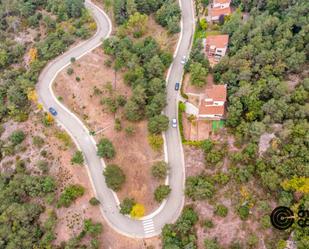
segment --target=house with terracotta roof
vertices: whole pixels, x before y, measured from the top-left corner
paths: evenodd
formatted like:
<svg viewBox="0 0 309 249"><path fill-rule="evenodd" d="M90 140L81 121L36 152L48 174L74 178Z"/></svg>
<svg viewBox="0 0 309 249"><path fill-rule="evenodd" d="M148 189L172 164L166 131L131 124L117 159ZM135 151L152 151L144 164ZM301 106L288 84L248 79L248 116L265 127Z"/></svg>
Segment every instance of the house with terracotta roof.
<svg viewBox="0 0 309 249"><path fill-rule="evenodd" d="M230 7L231 1L232 0L213 0L212 8L226 8Z"/></svg>
<svg viewBox="0 0 309 249"><path fill-rule="evenodd" d="M232 11L231 7L226 7L224 8L218 7L216 8L211 8L210 10L209 17L210 15L210 20L213 22L218 22L220 18L220 16L227 16L231 14L232 12Z"/></svg>
<svg viewBox="0 0 309 249"><path fill-rule="evenodd" d="M210 88L206 88L204 96L200 99L198 118L200 120L219 120L224 119L225 115L225 108L227 96L227 85L212 85Z"/></svg>
<svg viewBox="0 0 309 249"><path fill-rule="evenodd" d="M208 58L214 58L214 61L217 62L226 54L228 46L229 39L229 35L225 34L223 35L209 35L205 40L205 51Z"/></svg>

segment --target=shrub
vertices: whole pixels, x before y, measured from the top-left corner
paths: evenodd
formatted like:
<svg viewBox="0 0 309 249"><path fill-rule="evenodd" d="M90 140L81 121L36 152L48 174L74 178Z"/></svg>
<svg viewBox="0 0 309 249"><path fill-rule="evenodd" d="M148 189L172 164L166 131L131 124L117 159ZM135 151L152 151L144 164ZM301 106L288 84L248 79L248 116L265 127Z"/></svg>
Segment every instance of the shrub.
<svg viewBox="0 0 309 249"><path fill-rule="evenodd" d="M37 166L44 174L48 173L49 170L48 166L48 162L44 160L40 160L37 162Z"/></svg>
<svg viewBox="0 0 309 249"><path fill-rule="evenodd" d="M72 75L74 71L73 68L68 68L67 70L67 74L70 75Z"/></svg>
<svg viewBox="0 0 309 249"><path fill-rule="evenodd" d="M115 127L114 125L115 130L119 132L120 130L121 132L122 128L121 122L119 118L116 118L115 121Z"/></svg>
<svg viewBox="0 0 309 249"><path fill-rule="evenodd" d="M104 158L109 159L113 158L115 155L115 150L113 145L108 139L104 138L102 139L101 139L97 145L97 150L98 148L97 155Z"/></svg>
<svg viewBox="0 0 309 249"><path fill-rule="evenodd" d="M154 193L155 200L158 202L162 202L170 193L171 192L171 188L167 185L161 185L157 187Z"/></svg>
<svg viewBox="0 0 309 249"><path fill-rule="evenodd" d="M251 234L248 236L247 243L250 249L251 248L256 248L256 247L258 243L258 238L255 234Z"/></svg>
<svg viewBox="0 0 309 249"><path fill-rule="evenodd" d="M115 191L116 191L120 190L126 178L123 172L120 167L114 164L110 164L112 165L107 165L103 173L104 177L105 175L105 180L108 187Z"/></svg>
<svg viewBox="0 0 309 249"><path fill-rule="evenodd" d="M26 136L24 132L20 130L19 130L12 132L12 133L9 138L10 141L15 145L19 144L23 142Z"/></svg>
<svg viewBox="0 0 309 249"><path fill-rule="evenodd" d="M81 185L75 184L77 185L71 185L67 186L61 194L57 204L57 207L69 207L73 201L74 201L79 197L81 197L84 193L85 190L84 189Z"/></svg>
<svg viewBox="0 0 309 249"><path fill-rule="evenodd" d="M129 126L125 128L125 131L126 135L130 136L134 135L135 131L135 128L133 126Z"/></svg>
<svg viewBox="0 0 309 249"><path fill-rule="evenodd" d="M153 150L158 151L162 150L163 142L164 144L163 137L160 135L152 135L148 136L148 141Z"/></svg>
<svg viewBox="0 0 309 249"><path fill-rule="evenodd" d="M219 205L216 205L214 212L215 214L222 217L226 217L228 212L228 208L222 204L217 204Z"/></svg>
<svg viewBox="0 0 309 249"><path fill-rule="evenodd" d="M87 233L88 233L93 237L97 236L97 235L101 234L101 233L103 229L103 227L101 223L93 223L91 219L88 219L84 220L84 226L83 230Z"/></svg>
<svg viewBox="0 0 309 249"><path fill-rule="evenodd" d="M216 239L205 239L204 242L204 248L207 249L220 249L222 248L219 244Z"/></svg>
<svg viewBox="0 0 309 249"><path fill-rule="evenodd" d="M100 202L97 198L93 197L89 200L89 202L92 206L96 206L100 204Z"/></svg>
<svg viewBox="0 0 309 249"><path fill-rule="evenodd" d="M134 199L132 198L126 198L121 202L120 207L120 213L124 215L126 214L130 214L133 208L133 207L136 203Z"/></svg>
<svg viewBox="0 0 309 249"><path fill-rule="evenodd" d="M32 139L33 145L39 148L41 148L43 146L44 142L43 138L42 138L39 136L34 136Z"/></svg>
<svg viewBox="0 0 309 249"><path fill-rule="evenodd" d="M145 208L142 204L138 204L138 203L134 205L131 212L130 213L131 217L134 218L138 218L136 219L143 217L145 213Z"/></svg>
<svg viewBox="0 0 309 249"><path fill-rule="evenodd" d="M78 76L75 78L77 82L81 82L79 81L81 80L79 76Z"/></svg>
<svg viewBox="0 0 309 249"><path fill-rule="evenodd" d="M84 159L83 155L81 151L76 151L71 159L71 163L76 164L82 165L84 163Z"/></svg>
<svg viewBox="0 0 309 249"><path fill-rule="evenodd" d="M238 214L242 220L246 220L248 218L250 210L248 206L249 205L244 205L240 206L237 210Z"/></svg>
<svg viewBox="0 0 309 249"><path fill-rule="evenodd" d="M71 63L74 63L76 61L75 57L71 57L70 59Z"/></svg>
<svg viewBox="0 0 309 249"><path fill-rule="evenodd" d="M200 175L201 176L191 176L186 179L186 180L185 194L189 197L194 200L201 200L205 199L210 198L213 196L215 189L213 184L204 176Z"/></svg>
<svg viewBox="0 0 309 249"><path fill-rule="evenodd" d="M164 179L167 175L168 166L166 162L164 161L158 161L160 162L157 162L152 166L151 170L152 174L155 178Z"/></svg>
<svg viewBox="0 0 309 249"><path fill-rule="evenodd" d="M214 226L213 222L209 219L205 219L207 220L204 220L203 225L205 228L213 228Z"/></svg>

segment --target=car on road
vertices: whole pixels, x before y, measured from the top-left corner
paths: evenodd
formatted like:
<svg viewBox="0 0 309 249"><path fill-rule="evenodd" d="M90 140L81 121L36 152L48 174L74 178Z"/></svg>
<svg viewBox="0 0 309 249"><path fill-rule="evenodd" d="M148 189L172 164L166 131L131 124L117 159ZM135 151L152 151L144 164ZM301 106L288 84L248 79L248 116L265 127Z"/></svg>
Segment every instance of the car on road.
<svg viewBox="0 0 309 249"><path fill-rule="evenodd" d="M180 83L178 82L176 82L175 86L175 90L178 91L180 87Z"/></svg>
<svg viewBox="0 0 309 249"><path fill-rule="evenodd" d="M183 56L181 60L181 64L183 65L186 64L187 60L186 56Z"/></svg>
<svg viewBox="0 0 309 249"><path fill-rule="evenodd" d="M52 107L51 107L48 109L50 113L54 116L58 115L57 114L57 111Z"/></svg>
<svg viewBox="0 0 309 249"><path fill-rule="evenodd" d="M177 127L177 122L176 118L173 118L172 121L172 127L175 128Z"/></svg>

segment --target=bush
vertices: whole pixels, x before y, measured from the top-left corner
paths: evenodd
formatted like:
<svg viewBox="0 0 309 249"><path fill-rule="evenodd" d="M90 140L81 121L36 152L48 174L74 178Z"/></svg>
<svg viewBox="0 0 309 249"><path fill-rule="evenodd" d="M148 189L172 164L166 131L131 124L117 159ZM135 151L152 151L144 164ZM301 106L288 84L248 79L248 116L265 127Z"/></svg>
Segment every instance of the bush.
<svg viewBox="0 0 309 249"><path fill-rule="evenodd" d="M134 205L131 212L130 213L131 217L134 218L140 218L144 216L145 212L145 208L142 204L138 204L138 203Z"/></svg>
<svg viewBox="0 0 309 249"><path fill-rule="evenodd" d="M120 167L114 164L110 164L112 165L107 165L103 173L104 177L105 175L105 180L108 187L115 191L116 191L120 190L126 178L123 172Z"/></svg>
<svg viewBox="0 0 309 249"><path fill-rule="evenodd" d="M37 166L44 174L48 173L49 170L48 166L48 162L44 160L40 160L37 162Z"/></svg>
<svg viewBox="0 0 309 249"><path fill-rule="evenodd" d="M156 178L160 179L164 179L167 175L168 166L166 162L164 161L161 161L157 162L153 165L151 169L152 175Z"/></svg>
<svg viewBox="0 0 309 249"><path fill-rule="evenodd" d="M133 126L129 126L125 128L125 131L126 135L130 136L134 135L135 131L135 128Z"/></svg>
<svg viewBox="0 0 309 249"><path fill-rule="evenodd" d="M255 234L251 234L248 236L247 243L250 249L251 248L256 248L256 247L258 243L258 238Z"/></svg>
<svg viewBox="0 0 309 249"><path fill-rule="evenodd" d="M214 212L215 214L222 217L226 217L228 212L228 208L222 204L217 204L219 205L216 205Z"/></svg>
<svg viewBox="0 0 309 249"><path fill-rule="evenodd" d="M148 137L148 141L150 145L154 151L158 151L162 150L163 144L164 143L163 138L161 135L151 135L149 136Z"/></svg>
<svg viewBox="0 0 309 249"><path fill-rule="evenodd" d="M100 204L100 202L97 198L93 197L89 200L89 202L92 206L96 206Z"/></svg>
<svg viewBox="0 0 309 249"><path fill-rule="evenodd" d="M24 132L20 130L16 130L18 131L15 131L10 135L9 140L15 145L19 144L23 142L26 136Z"/></svg>
<svg viewBox="0 0 309 249"><path fill-rule="evenodd" d="M130 214L133 208L133 207L136 203L134 199L132 198L126 198L121 202L120 207L120 213L124 215L129 214Z"/></svg>
<svg viewBox="0 0 309 249"><path fill-rule="evenodd" d="M93 223L91 219L87 219L85 220L84 221L84 226L83 231L84 231L89 234L93 237L97 236L102 233L103 227L101 223Z"/></svg>
<svg viewBox="0 0 309 249"><path fill-rule="evenodd" d="M67 74L70 75L72 75L74 71L73 68L68 68L67 70Z"/></svg>
<svg viewBox="0 0 309 249"><path fill-rule="evenodd" d="M43 138L42 138L39 136L34 136L32 139L33 145L37 147L37 148L41 148L43 146L44 142Z"/></svg>
<svg viewBox="0 0 309 249"><path fill-rule="evenodd" d="M201 176L191 176L186 179L185 190L185 194L189 197L194 200L201 200L205 199L210 198L213 196L215 189L213 184L204 176L200 175Z"/></svg>
<svg viewBox="0 0 309 249"><path fill-rule="evenodd" d="M162 132L167 130L168 129L169 121L168 117L164 115L158 115L149 119L148 126L148 131L152 134L158 134Z"/></svg>
<svg viewBox="0 0 309 249"><path fill-rule="evenodd" d="M171 190L171 188L167 185L161 185L157 187L154 193L154 197L157 202L161 202L170 194Z"/></svg>
<svg viewBox="0 0 309 249"><path fill-rule="evenodd" d="M85 190L84 189L81 185L75 184L77 185L71 185L67 186L61 194L57 204L57 207L69 207L73 201L74 201L79 197L81 197L84 193Z"/></svg>
<svg viewBox="0 0 309 249"><path fill-rule="evenodd" d="M76 151L71 159L71 163L76 164L82 165L84 163L84 159L83 155L81 151Z"/></svg>
<svg viewBox="0 0 309 249"><path fill-rule="evenodd" d="M97 150L98 148L97 155L104 158L109 159L113 158L115 155L115 150L113 145L108 139L104 138L102 139L101 139L97 145Z"/></svg>
<svg viewBox="0 0 309 249"><path fill-rule="evenodd" d="M248 218L250 210L248 206L249 205L244 205L240 206L237 210L238 214L242 220L246 220Z"/></svg>
<svg viewBox="0 0 309 249"><path fill-rule="evenodd" d="M207 249L220 249L222 248L219 244L216 239L205 239L204 242L204 248Z"/></svg>
<svg viewBox="0 0 309 249"><path fill-rule="evenodd" d="M214 226L213 222L209 219L207 219L203 222L203 226L206 228L213 228Z"/></svg>

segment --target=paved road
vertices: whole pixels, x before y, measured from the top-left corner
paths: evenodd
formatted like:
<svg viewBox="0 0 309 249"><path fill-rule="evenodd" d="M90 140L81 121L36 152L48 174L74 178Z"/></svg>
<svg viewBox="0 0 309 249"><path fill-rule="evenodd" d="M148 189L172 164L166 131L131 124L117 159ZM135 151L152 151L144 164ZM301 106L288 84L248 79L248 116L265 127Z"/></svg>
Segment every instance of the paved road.
<svg viewBox="0 0 309 249"><path fill-rule="evenodd" d="M89 40L70 50L47 65L40 75L37 90L39 96L39 100L47 110L51 105L57 110L58 114L56 118L57 122L63 126L71 136L85 156L85 160L92 185L97 197L101 203L100 207L103 215L106 220L116 231L129 237L142 238L148 238L160 234L162 228L164 224L174 222L178 217L183 207L184 197L183 193L185 176L182 147L178 130L170 128L166 133L166 140L169 164L171 169L169 176L169 183L172 189L170 196L160 208L153 213L140 220L134 220L128 217L119 214L118 205L118 198L106 185L102 173L104 165L104 161L97 157L96 152L95 140L89 134L89 132L79 119L58 101L53 94L51 85L56 76L63 68L69 64L71 57L79 58L101 44L101 39L107 37L110 32L111 24L108 18L103 11L87 0L85 5L91 12L96 21L98 30L96 34ZM177 54L171 68L168 80L168 105L165 110L166 115L172 118L177 116L177 103L176 105L177 94L174 90L174 85L176 81L180 81L183 68L180 62L182 56L187 55L190 48L191 39L193 32L193 9L189 0L181 0L183 12L183 33Z"/></svg>

